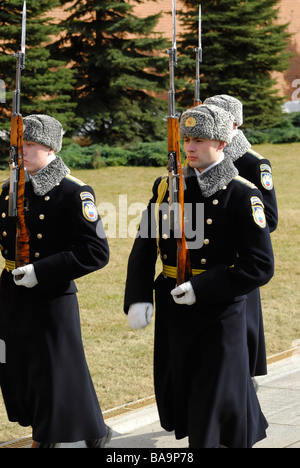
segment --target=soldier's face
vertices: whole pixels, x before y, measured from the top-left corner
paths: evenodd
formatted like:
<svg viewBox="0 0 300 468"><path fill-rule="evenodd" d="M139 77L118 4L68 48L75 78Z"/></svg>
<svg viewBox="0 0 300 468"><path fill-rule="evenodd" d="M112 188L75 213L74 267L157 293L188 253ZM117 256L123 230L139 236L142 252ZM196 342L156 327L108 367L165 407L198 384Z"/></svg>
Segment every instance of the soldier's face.
<svg viewBox="0 0 300 468"><path fill-rule="evenodd" d="M190 167L198 169L201 172L212 164L218 161L226 144L226 143L214 140L208 140L191 137L185 137L184 140L184 148Z"/></svg>
<svg viewBox="0 0 300 468"><path fill-rule="evenodd" d="M40 170L47 165L49 160L49 156L54 154L53 150L45 146L35 142L29 141L23 141L23 150L24 164L29 174L32 175L36 174Z"/></svg>

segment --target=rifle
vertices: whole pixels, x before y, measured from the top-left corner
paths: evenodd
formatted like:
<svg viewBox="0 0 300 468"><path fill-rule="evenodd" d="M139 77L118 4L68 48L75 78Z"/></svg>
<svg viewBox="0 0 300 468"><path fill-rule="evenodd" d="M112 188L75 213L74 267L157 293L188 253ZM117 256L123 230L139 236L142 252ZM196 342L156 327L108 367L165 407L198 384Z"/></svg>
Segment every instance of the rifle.
<svg viewBox="0 0 300 468"><path fill-rule="evenodd" d="M16 219L16 251L15 256L16 268L26 265L30 263L29 231L26 226L25 217L25 193L26 171L24 166L23 151L23 120L20 111L21 77L21 72L25 67L25 50L26 28L26 0L24 0L23 6L22 19L21 51L12 55L17 58L16 65L16 89L13 94L13 107L11 121L10 156L9 162L10 168L9 208L8 216Z"/></svg>
<svg viewBox="0 0 300 468"><path fill-rule="evenodd" d="M198 47L194 48L194 52L196 53L196 73L195 88L194 107L195 107L202 104L202 102L200 98L200 63L202 63L202 30L201 32L202 26L202 16L201 5L199 5L199 30L198 43Z"/></svg>
<svg viewBox="0 0 300 468"><path fill-rule="evenodd" d="M174 231L174 235L177 240L177 284L178 286L189 280L191 276L191 266L189 252L186 241L184 230L184 183L181 160L180 147L179 124L175 111L175 96L174 69L177 65L176 25L176 13L175 0L173 0L172 10L173 24L173 45L167 52L170 57L170 89L168 94L169 100L168 132L168 162L169 184L170 227Z"/></svg>

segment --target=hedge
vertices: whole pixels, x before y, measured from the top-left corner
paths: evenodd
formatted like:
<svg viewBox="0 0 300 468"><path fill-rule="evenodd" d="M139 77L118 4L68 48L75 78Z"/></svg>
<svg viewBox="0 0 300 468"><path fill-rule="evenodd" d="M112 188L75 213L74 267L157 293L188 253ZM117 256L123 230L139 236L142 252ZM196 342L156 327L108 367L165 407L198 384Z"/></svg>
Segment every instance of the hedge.
<svg viewBox="0 0 300 468"><path fill-rule="evenodd" d="M106 145L99 145L95 144L88 147L81 147L77 144L73 143L63 150L60 155L70 168L86 169L90 169L109 166L151 166L158 167L167 165L167 140L150 143L141 143L124 148ZM266 143L279 144L296 142L300 142L300 112L287 115L283 124L277 128L258 130L247 128L243 130L246 136L252 145Z"/></svg>
<svg viewBox="0 0 300 468"><path fill-rule="evenodd" d="M167 165L167 141L161 141L153 143L141 143L128 148L124 148L105 145L92 145L88 147L82 147L74 143L65 149L61 151L60 155L68 167L82 169L91 169L110 166L153 166L158 167Z"/></svg>

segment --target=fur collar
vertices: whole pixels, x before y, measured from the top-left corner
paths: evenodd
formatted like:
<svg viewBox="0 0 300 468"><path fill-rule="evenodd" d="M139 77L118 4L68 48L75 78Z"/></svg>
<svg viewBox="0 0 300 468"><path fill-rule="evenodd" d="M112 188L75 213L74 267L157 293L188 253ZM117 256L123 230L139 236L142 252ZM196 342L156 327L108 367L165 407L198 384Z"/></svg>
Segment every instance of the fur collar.
<svg viewBox="0 0 300 468"><path fill-rule="evenodd" d="M238 131L237 135L233 138L232 143L225 147L224 154L232 159L232 161L235 161L241 157L251 148L251 144L250 143L247 139L244 134L241 130L238 130Z"/></svg>
<svg viewBox="0 0 300 468"><path fill-rule="evenodd" d="M202 194L206 199L213 195L227 185L238 175L238 171L235 167L231 159L225 156L223 161L206 172L204 174L197 177L195 173L194 169L187 166L184 170L184 174L186 178L191 177L196 177Z"/></svg>
<svg viewBox="0 0 300 468"><path fill-rule="evenodd" d="M30 181L32 184L34 193L38 196L43 196L52 190L55 186L61 182L66 175L70 173L70 171L59 156L55 156L57 157L48 165L33 176L28 176ZM8 178L1 187L5 188L9 186L10 181Z"/></svg>
<svg viewBox="0 0 300 468"><path fill-rule="evenodd" d="M43 196L52 190L55 186L61 182L66 175L70 173L70 171L59 156L56 156L56 159L51 162L51 163L36 174L31 177L31 181L33 188L35 194L39 196Z"/></svg>

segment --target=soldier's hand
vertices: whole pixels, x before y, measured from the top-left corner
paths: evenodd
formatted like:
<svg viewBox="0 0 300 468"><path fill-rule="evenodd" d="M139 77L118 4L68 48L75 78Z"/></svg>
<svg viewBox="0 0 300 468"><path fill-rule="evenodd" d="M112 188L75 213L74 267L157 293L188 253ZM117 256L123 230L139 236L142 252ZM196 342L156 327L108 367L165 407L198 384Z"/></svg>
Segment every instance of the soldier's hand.
<svg viewBox="0 0 300 468"><path fill-rule="evenodd" d="M184 305L191 305L195 304L196 300L196 297L191 283L190 281L185 283L184 283L171 291L171 295L172 295L174 300L177 304Z"/></svg>
<svg viewBox="0 0 300 468"><path fill-rule="evenodd" d="M14 281L17 286L23 286L27 288L31 288L35 287L38 283L35 272L34 267L32 264L30 264L23 267L18 268L12 271L12 273L14 277Z"/></svg>
<svg viewBox="0 0 300 468"><path fill-rule="evenodd" d="M130 328L135 329L139 329L144 328L150 324L153 313L153 304L149 303L136 303L129 306L128 317L128 324Z"/></svg>

